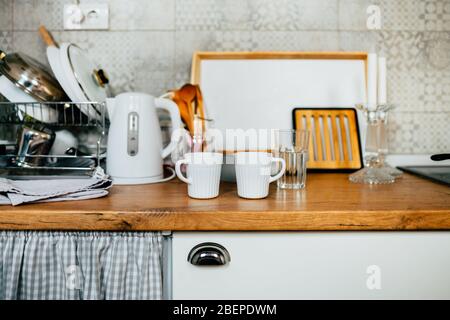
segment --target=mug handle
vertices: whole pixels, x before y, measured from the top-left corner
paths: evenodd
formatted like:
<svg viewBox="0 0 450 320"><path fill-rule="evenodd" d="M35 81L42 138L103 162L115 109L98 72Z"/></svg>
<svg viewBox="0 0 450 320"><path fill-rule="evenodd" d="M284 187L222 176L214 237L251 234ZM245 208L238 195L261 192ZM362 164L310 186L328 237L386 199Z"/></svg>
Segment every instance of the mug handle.
<svg viewBox="0 0 450 320"><path fill-rule="evenodd" d="M181 171L181 165L183 164L187 164L190 162L186 159L181 159L176 162L175 169L177 177L182 181L188 184L191 184L191 180L187 179L183 174Z"/></svg>
<svg viewBox="0 0 450 320"><path fill-rule="evenodd" d="M286 168L286 163L284 159L280 158L276 158L272 157L271 160L273 162L280 162L282 167L281 168L280 172L274 176L271 176L269 182L270 183L271 183L281 178L285 172Z"/></svg>

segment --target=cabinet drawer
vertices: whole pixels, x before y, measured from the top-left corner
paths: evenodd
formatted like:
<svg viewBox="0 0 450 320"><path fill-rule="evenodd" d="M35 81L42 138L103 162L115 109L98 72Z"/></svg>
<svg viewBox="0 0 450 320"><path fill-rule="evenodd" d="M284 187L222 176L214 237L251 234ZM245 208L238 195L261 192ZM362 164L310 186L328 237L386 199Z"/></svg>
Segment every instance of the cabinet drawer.
<svg viewBox="0 0 450 320"><path fill-rule="evenodd" d="M173 299L421 299L450 299L450 232L430 232L234 232L230 233L212 232L174 232L173 237ZM187 261L189 253L196 245L207 242L220 244L229 252L231 261L225 265L205 266L193 265Z"/></svg>

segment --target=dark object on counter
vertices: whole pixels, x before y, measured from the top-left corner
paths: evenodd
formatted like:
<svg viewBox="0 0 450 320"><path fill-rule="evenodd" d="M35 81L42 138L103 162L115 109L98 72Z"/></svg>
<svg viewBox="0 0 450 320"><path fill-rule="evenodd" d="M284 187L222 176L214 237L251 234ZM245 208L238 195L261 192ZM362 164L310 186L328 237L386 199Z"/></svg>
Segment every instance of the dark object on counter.
<svg viewBox="0 0 450 320"><path fill-rule="evenodd" d="M51 130L41 125L37 125L32 127L24 126L18 131L17 144L17 165L21 167L33 167L45 165L47 163L47 157L40 157L48 155L55 139L55 133Z"/></svg>
<svg viewBox="0 0 450 320"><path fill-rule="evenodd" d="M431 156L431 160L436 161L450 160L450 154L436 154Z"/></svg>
<svg viewBox="0 0 450 320"><path fill-rule="evenodd" d="M401 170L429 180L450 186L450 166L406 166L397 168Z"/></svg>
<svg viewBox="0 0 450 320"><path fill-rule="evenodd" d="M57 81L46 67L32 58L22 53L17 53L7 54L0 50L0 74L2 74L18 87L38 101L45 102L69 101L67 96L62 88Z"/></svg>

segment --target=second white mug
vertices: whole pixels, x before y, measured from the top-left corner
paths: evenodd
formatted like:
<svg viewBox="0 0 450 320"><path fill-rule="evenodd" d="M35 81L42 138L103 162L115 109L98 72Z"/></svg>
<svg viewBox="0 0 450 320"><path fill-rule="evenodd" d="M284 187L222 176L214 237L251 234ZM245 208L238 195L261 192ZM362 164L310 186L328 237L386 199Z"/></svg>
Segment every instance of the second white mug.
<svg viewBox="0 0 450 320"><path fill-rule="evenodd" d="M258 199L267 197L269 193L269 185L282 177L286 169L285 159L272 157L270 153L260 152L238 152L236 155L236 161L235 166L238 195L243 198L254 199ZM272 176L271 175L272 162L281 162L281 170L276 175Z"/></svg>

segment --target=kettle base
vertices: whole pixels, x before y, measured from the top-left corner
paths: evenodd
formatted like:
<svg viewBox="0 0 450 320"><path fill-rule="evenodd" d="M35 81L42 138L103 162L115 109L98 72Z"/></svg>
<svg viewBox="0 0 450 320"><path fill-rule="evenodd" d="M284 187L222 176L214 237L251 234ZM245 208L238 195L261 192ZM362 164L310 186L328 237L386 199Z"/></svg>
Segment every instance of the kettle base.
<svg viewBox="0 0 450 320"><path fill-rule="evenodd" d="M163 175L157 175L159 176L145 177L138 178L124 177L115 177L113 176L111 177L113 181L113 185L131 185L148 184L157 182L162 179L163 179Z"/></svg>

